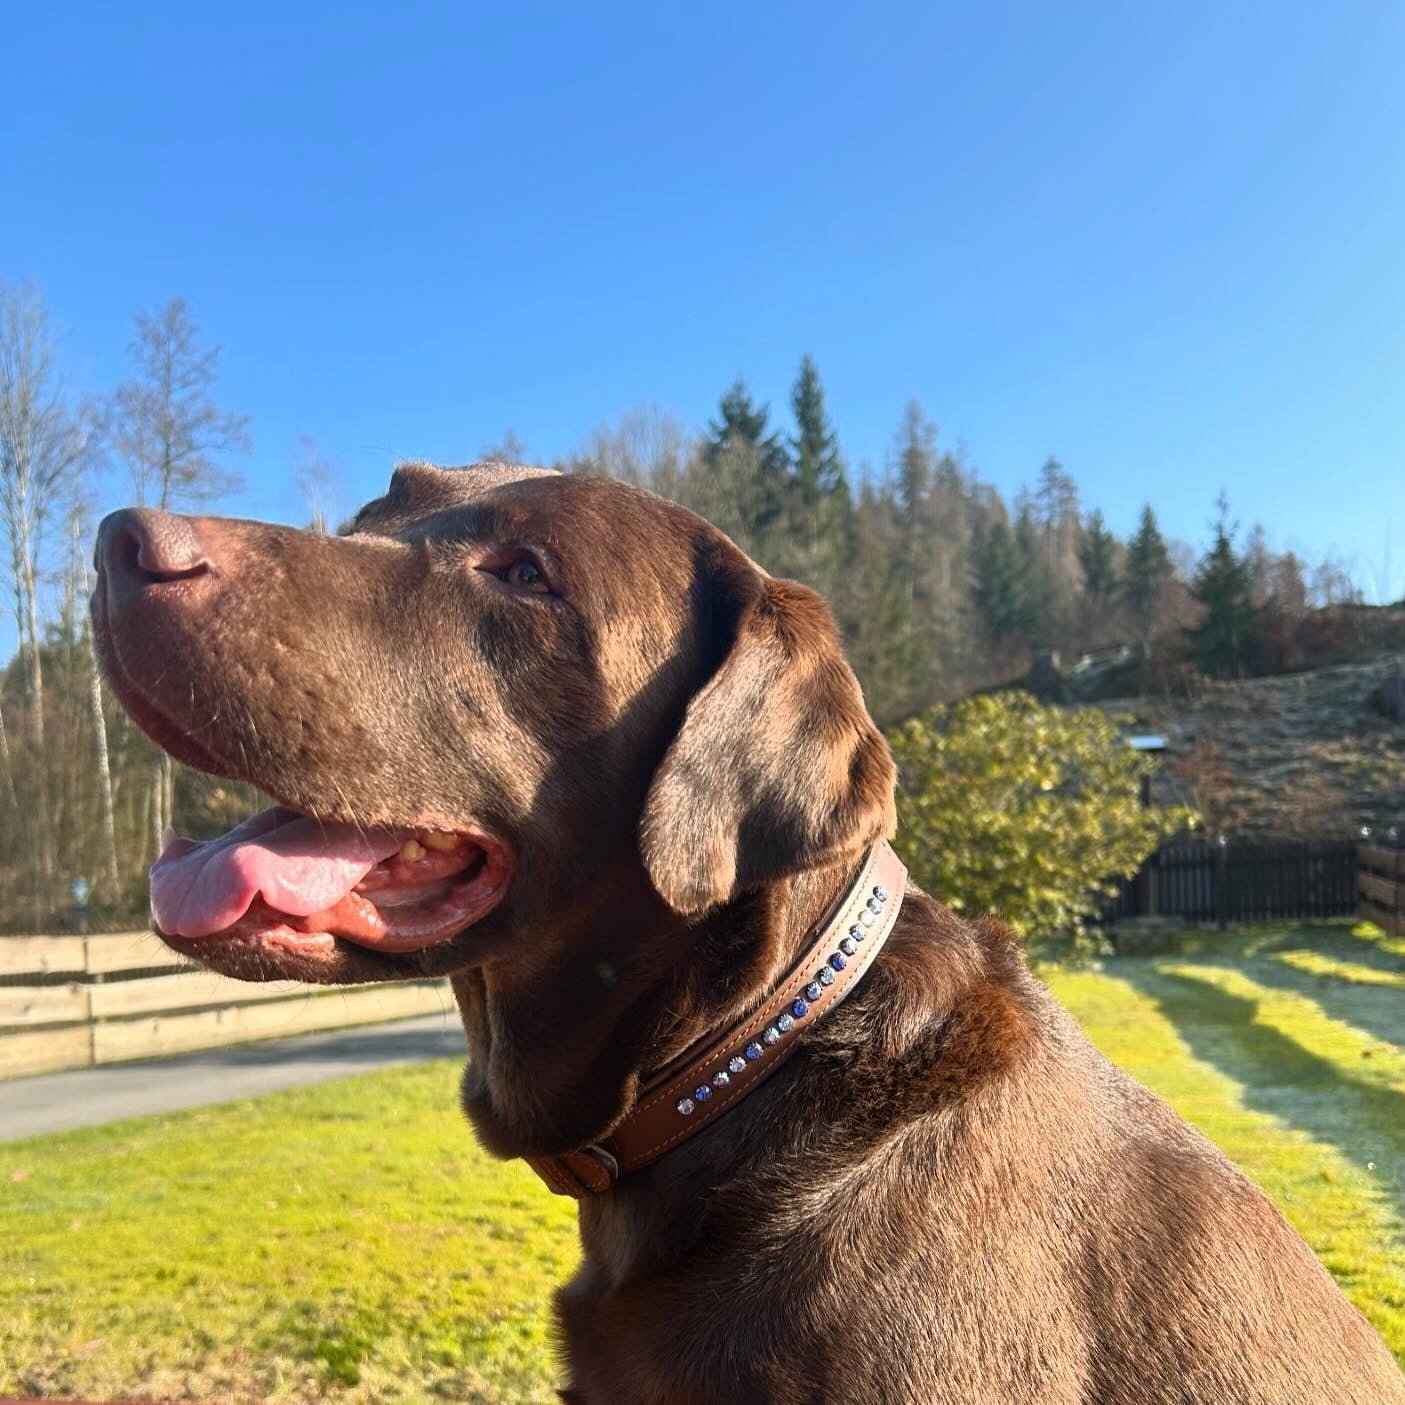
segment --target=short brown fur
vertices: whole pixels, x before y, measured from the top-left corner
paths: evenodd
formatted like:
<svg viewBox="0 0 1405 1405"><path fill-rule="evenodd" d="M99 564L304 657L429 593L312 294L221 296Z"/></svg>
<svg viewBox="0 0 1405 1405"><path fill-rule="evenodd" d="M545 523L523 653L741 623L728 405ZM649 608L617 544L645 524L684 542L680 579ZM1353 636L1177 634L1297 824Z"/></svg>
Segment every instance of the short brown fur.
<svg viewBox="0 0 1405 1405"><path fill-rule="evenodd" d="M463 1100L480 1139L498 1156L555 1155L602 1136L628 1110L641 1080L698 1038L759 1004L892 818L893 769L820 600L802 587L770 579L703 521L636 488L488 465L455 472L410 464L340 539L227 519L194 519L212 569L198 578L154 584L133 574L130 538L163 525L130 514L104 524L94 619L107 678L140 723L182 760L259 785L284 803L325 818L447 828L483 824L512 844L518 868L508 900L479 925L418 956L388 957L345 946L317 962L256 944L171 943L236 976L335 982L450 974L471 1047ZM1099 1055L1031 973L999 923L965 921L913 890L873 971L773 1078L702 1134L580 1208L583 1264L556 1300L570 1399L583 1405L799 1405L803 1402L959 1405L1378 1405L1405 1401L1405 1384L1383 1345L1267 1199L1206 1140ZM550 600L518 598L485 569L509 549L541 558L557 592Z"/></svg>

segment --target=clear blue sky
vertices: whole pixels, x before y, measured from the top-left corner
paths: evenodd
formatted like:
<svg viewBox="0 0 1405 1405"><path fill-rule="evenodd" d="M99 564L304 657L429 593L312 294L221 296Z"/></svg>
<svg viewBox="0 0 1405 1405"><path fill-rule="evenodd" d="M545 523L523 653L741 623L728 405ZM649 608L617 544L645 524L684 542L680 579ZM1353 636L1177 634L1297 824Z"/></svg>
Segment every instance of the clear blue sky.
<svg viewBox="0 0 1405 1405"><path fill-rule="evenodd" d="M1367 592L1377 594L1393 534L1390 594L1405 593L1405 15L1397 0L1105 4L679 5L11 4L5 5L0 276L38 280L59 323L74 384L98 391L121 378L132 313L181 295L224 352L221 400L252 415L251 490L233 508L292 519L302 511L288 475L298 435L313 434L349 479L344 507L379 490L397 456L462 462L510 426L546 461L635 403L655 402L700 425L739 371L780 411L802 352L817 358L848 459L881 463L904 402L913 395L988 478L1010 493L1055 452L1122 533L1149 497L1174 535L1200 541L1221 486L1245 521L1262 517L1275 544L1354 557Z"/></svg>

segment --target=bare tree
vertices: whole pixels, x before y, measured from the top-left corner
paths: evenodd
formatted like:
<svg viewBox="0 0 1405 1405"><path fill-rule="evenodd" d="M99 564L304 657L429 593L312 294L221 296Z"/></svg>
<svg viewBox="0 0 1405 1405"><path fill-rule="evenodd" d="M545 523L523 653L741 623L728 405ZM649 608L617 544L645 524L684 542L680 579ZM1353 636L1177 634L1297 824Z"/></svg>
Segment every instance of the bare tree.
<svg viewBox="0 0 1405 1405"><path fill-rule="evenodd" d="M109 412L113 442L126 467L137 502L165 509L212 499L235 490L242 482L220 462L223 455L249 452L248 418L219 409L209 395L216 381L220 347L199 345L199 330L182 299L172 299L159 314L136 316L137 335L129 348L138 374L115 390ZM174 772L170 758L164 752L156 764L151 829L159 850L163 833L173 820Z"/></svg>
<svg viewBox="0 0 1405 1405"><path fill-rule="evenodd" d="M91 623L81 611L71 609L70 614L83 622L76 628L83 647L85 669L88 679L88 705L93 733L103 839L103 861L112 901L117 901L120 883L112 778L100 672L96 655ZM70 546L69 578L78 599L86 599L91 591L88 564L89 519L80 500L75 500L70 511Z"/></svg>
<svg viewBox="0 0 1405 1405"><path fill-rule="evenodd" d="M499 462L512 465L522 465L530 463L528 446L509 425L498 443L485 444L479 451L479 460L485 462Z"/></svg>
<svg viewBox="0 0 1405 1405"><path fill-rule="evenodd" d="M299 437L294 477L304 499L309 516L308 525L311 531L323 533L335 532L338 514L337 482L339 477L336 467L322 451L316 439L308 434Z"/></svg>
<svg viewBox="0 0 1405 1405"><path fill-rule="evenodd" d="M250 452L247 417L220 410L209 397L218 375L219 346L200 347L197 328L183 299L174 299L156 316L136 316L137 335L128 348L138 373L114 392L112 403L113 441L128 471L137 502L165 509L216 498L236 490L243 482L220 462L221 455Z"/></svg>
<svg viewBox="0 0 1405 1405"><path fill-rule="evenodd" d="M36 287L0 287L0 515L9 548L15 616L25 676L30 740L33 750L33 824L31 828L32 876L37 923L41 920L53 874L53 852L45 755L44 688L40 610L41 561L45 528L82 470L88 437L81 419L71 412L56 366L46 306Z"/></svg>

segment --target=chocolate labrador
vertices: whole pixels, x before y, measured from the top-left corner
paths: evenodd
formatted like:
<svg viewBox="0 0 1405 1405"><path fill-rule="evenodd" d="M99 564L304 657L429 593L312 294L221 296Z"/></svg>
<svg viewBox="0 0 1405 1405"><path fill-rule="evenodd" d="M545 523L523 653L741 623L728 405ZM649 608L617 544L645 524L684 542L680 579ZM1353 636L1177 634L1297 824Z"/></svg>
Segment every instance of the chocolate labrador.
<svg viewBox="0 0 1405 1405"><path fill-rule="evenodd" d="M894 768L818 596L764 572L696 515L621 482L489 465L452 470L411 463L335 538L254 522L128 509L102 523L93 614L105 677L134 720L181 762L261 787L278 804L217 841L172 841L152 872L153 913L171 947L240 979L346 983L450 976L471 1048L462 1100L480 1140L496 1156L529 1158L556 1188L579 1196L583 1263L555 1300L572 1401L611 1405L845 1402L1080 1405L1375 1405L1405 1401L1405 1382L1380 1341L1268 1200L1206 1140L1096 1052L1036 979L998 922L959 920L935 897L870 880L894 824ZM646 1158L622 1153L644 1110L656 1125ZM849 951L848 999L825 1006ZM832 958L813 966L816 933L839 942Z"/></svg>

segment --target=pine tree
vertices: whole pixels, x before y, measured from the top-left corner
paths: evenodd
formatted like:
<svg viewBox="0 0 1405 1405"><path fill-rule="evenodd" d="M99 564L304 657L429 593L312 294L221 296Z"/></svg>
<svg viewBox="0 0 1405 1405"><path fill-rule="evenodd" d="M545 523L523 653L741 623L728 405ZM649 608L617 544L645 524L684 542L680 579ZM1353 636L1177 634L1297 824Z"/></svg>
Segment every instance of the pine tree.
<svg viewBox="0 0 1405 1405"><path fill-rule="evenodd" d="M1022 561L1024 612L1026 642L1046 644L1057 613L1055 595L1056 578L1047 556L1045 546L1045 534L1035 516L1030 503L1027 499L1021 504L1017 513L1013 535L1016 549Z"/></svg>
<svg viewBox="0 0 1405 1405"><path fill-rule="evenodd" d="M1112 599L1118 588L1116 539L1107 527L1101 510L1094 510L1087 519L1079 549L1079 560L1083 575L1083 592L1093 602L1104 604Z"/></svg>
<svg viewBox="0 0 1405 1405"><path fill-rule="evenodd" d="M997 517L986 525L974 540L972 598L991 641L997 644L1028 644L1036 628L1038 610L1030 568L1030 560L1005 518Z"/></svg>
<svg viewBox="0 0 1405 1405"><path fill-rule="evenodd" d="M1218 501L1213 543L1198 565L1192 588L1193 597L1206 608L1202 620L1188 631L1193 656L1203 672L1216 676L1242 676L1247 670L1258 641L1261 610L1254 602L1253 573L1249 561L1235 549L1235 527L1229 520L1229 505L1223 494Z"/></svg>
<svg viewBox="0 0 1405 1405"><path fill-rule="evenodd" d="M1168 549L1159 529L1153 509L1148 503L1143 509L1138 529L1128 544L1123 588L1128 602L1146 638L1154 631L1161 602L1174 575Z"/></svg>
<svg viewBox="0 0 1405 1405"><path fill-rule="evenodd" d="M785 449L776 433L767 434L768 405L755 405L744 380L739 378L722 398L719 408L720 419L709 422L708 437L703 447L704 459L709 467L717 468L724 456L732 456L731 474L752 477L754 491L748 494L753 504L746 525L753 537L779 524L786 507L789 462Z"/></svg>
<svg viewBox="0 0 1405 1405"><path fill-rule="evenodd" d="M807 355L802 358L800 370L790 398L798 433L789 441L798 497L804 514L817 514L820 502L837 494L846 487L837 438L827 415L823 388L814 361Z"/></svg>
<svg viewBox="0 0 1405 1405"><path fill-rule="evenodd" d="M936 426L927 420L919 402L914 399L906 406L896 436L893 455L899 500L909 522L915 524L931 486L936 463Z"/></svg>

